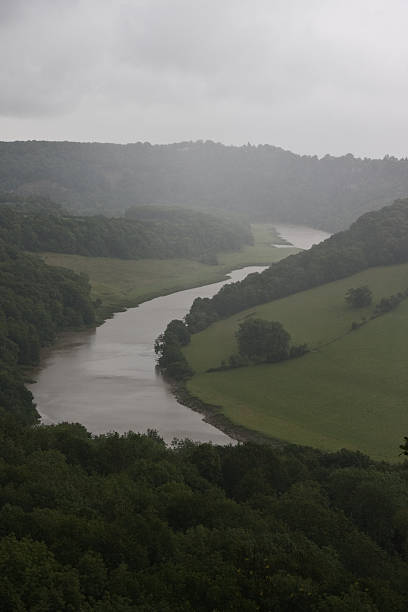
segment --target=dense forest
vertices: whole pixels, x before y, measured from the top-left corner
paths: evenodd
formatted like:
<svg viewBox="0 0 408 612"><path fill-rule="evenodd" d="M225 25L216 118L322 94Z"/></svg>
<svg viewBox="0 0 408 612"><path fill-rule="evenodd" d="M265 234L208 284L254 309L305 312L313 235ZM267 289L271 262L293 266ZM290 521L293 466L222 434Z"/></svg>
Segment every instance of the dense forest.
<svg viewBox="0 0 408 612"><path fill-rule="evenodd" d="M405 612L408 595L408 511L407 464L396 466L375 463L362 454L345 451L329 454L298 447L288 447L283 451L249 443L228 448L177 441L168 449L156 433L92 436L80 425L35 426L28 429L3 416L0 420L0 591L3 612L18 612L23 610L105 612L241 611L312 612Z"/></svg>
<svg viewBox="0 0 408 612"><path fill-rule="evenodd" d="M216 263L216 253L221 251L238 250L245 244L252 244L253 240L249 225L220 215L214 215L180 208L144 207L133 207L128 210L125 218L108 218L102 215L90 216L73 216L43 197L24 197L11 194L2 194L0 198L0 237L6 242L28 251L46 251L93 256L116 257L126 259L153 258L183 258L198 259L207 263Z"/></svg>
<svg viewBox="0 0 408 612"><path fill-rule="evenodd" d="M262 273L249 275L243 281L224 285L213 298L196 298L186 319L190 332L200 331L216 320L253 306L349 276L368 267L408 262L408 199L395 201L392 205L361 216L348 230L335 234L325 241L306 251L290 256L275 263Z"/></svg>
<svg viewBox="0 0 408 612"><path fill-rule="evenodd" d="M22 367L35 365L39 359L41 347L51 344L57 333L68 328L94 325L94 309L90 297L90 288L87 279L67 269L51 267L44 264L38 257L27 255L0 240L0 415L7 411L25 421L35 419L36 415L31 394L24 386L24 380L21 371Z"/></svg>
<svg viewBox="0 0 408 612"><path fill-rule="evenodd" d="M408 194L408 160L389 157L382 159L355 159L351 154L336 158L328 155L320 159L315 156L300 156L277 147L267 145L232 147L209 141L185 142L168 145L153 145L141 142L127 145L88 143L27 141L29 142L0 142L0 191L11 191L46 195L73 211L86 214L106 213L117 217L132 205L160 204L219 209L231 212L246 212L252 220L282 221L309 225L332 231L345 228L362 214Z"/></svg>

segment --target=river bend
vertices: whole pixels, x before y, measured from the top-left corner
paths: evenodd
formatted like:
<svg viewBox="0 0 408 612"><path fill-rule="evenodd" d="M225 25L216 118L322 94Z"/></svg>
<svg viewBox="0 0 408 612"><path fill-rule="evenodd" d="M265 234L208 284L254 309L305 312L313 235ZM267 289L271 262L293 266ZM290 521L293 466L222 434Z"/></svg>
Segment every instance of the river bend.
<svg viewBox="0 0 408 612"><path fill-rule="evenodd" d="M153 345L156 338L165 328L170 320L184 318L196 297L211 297L226 283L243 279L248 273L261 271L264 267L252 266L230 272L228 280L160 297L144 303L139 306L117 314L95 330L68 334L58 340L43 360L36 374L37 382L30 387L44 423L55 423L63 421L80 422L90 431L95 434L117 431L121 433L131 430L144 432L149 428L156 429L168 443L175 437L224 444L233 442L228 436L202 420L202 416L177 402L168 385L156 371ZM277 225L278 232L295 246L306 248L328 237L326 233L300 226Z"/></svg>

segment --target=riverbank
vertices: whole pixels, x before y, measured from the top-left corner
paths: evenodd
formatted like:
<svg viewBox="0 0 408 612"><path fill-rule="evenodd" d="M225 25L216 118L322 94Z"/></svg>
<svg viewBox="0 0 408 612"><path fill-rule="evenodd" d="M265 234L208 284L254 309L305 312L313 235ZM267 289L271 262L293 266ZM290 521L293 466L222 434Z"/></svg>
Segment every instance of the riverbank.
<svg viewBox="0 0 408 612"><path fill-rule="evenodd" d="M286 243L285 239L281 238L272 224L253 224L252 228L254 239L254 245L246 247L240 251L223 253L218 254L218 264L212 265L185 259L161 260L125 260L109 258L87 257L54 253L43 253L42 256L47 264L69 268L78 273L86 274L90 279L93 300L97 303L97 320L98 326L114 314L161 296L226 280L228 274L231 270L254 265L268 265L298 251L296 247L279 248L275 245Z"/></svg>
<svg viewBox="0 0 408 612"><path fill-rule="evenodd" d="M188 408L203 415L205 422L215 427L234 440L238 442L253 442L261 444L265 444L275 447L282 447L287 445L287 442L253 430L248 429L241 425L233 423L223 412L222 407L205 403L205 402L190 393L185 383L172 380L169 380L172 392L179 403Z"/></svg>

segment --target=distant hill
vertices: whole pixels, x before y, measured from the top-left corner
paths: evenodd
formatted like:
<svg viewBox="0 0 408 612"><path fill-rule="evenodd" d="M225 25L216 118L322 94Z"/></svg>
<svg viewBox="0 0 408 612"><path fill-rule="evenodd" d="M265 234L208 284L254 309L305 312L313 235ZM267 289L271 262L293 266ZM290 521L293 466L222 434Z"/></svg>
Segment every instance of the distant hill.
<svg viewBox="0 0 408 612"><path fill-rule="evenodd" d="M316 156L301 156L271 145L233 147L211 142L186 142L167 145L152 145L148 143L118 144L28 141L28 142L0 142L0 190L26 194L35 193L48 196L71 210L85 214L106 213L117 216L132 205L156 204L219 209L226 211L248 213L252 220L267 220L306 224L333 231L347 227L364 212L379 208L397 198L408 196L408 160L389 157L379 160L353 158L351 154L336 158L328 155L319 160Z"/></svg>

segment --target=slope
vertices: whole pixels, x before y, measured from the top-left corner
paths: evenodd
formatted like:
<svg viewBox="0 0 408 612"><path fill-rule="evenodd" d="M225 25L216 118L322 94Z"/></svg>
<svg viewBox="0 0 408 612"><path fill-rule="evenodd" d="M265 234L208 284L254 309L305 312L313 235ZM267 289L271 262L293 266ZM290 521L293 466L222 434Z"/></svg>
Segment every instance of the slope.
<svg viewBox="0 0 408 612"><path fill-rule="evenodd" d="M260 274L251 274L239 282L225 285L211 300L196 298L185 320L191 333L199 332L215 321L232 315L245 309L350 276L368 268L408 262L408 199L397 201L381 210L363 215L346 231L338 233L307 250L273 264Z"/></svg>
<svg viewBox="0 0 408 612"><path fill-rule="evenodd" d="M408 301L402 302L395 311L373 320L354 332L349 332L352 321L371 314L372 308L353 310L344 304L344 295L348 288L366 284L372 289L375 301L408 288L408 263L396 266L373 268L347 278L245 311L216 323L200 334L193 335L191 345L184 350L189 362L198 373L188 382L188 391L205 402L217 406L232 423L282 440L333 450L343 447L362 450L379 459L397 460L396 443L408 426L408 413L406 409L408 348L406 337L408 330ZM271 320L280 320L292 336L294 342L308 342L313 351L301 358L276 364L253 366L220 372L204 373L207 368L216 367L236 349L234 334L241 319L251 315Z"/></svg>

